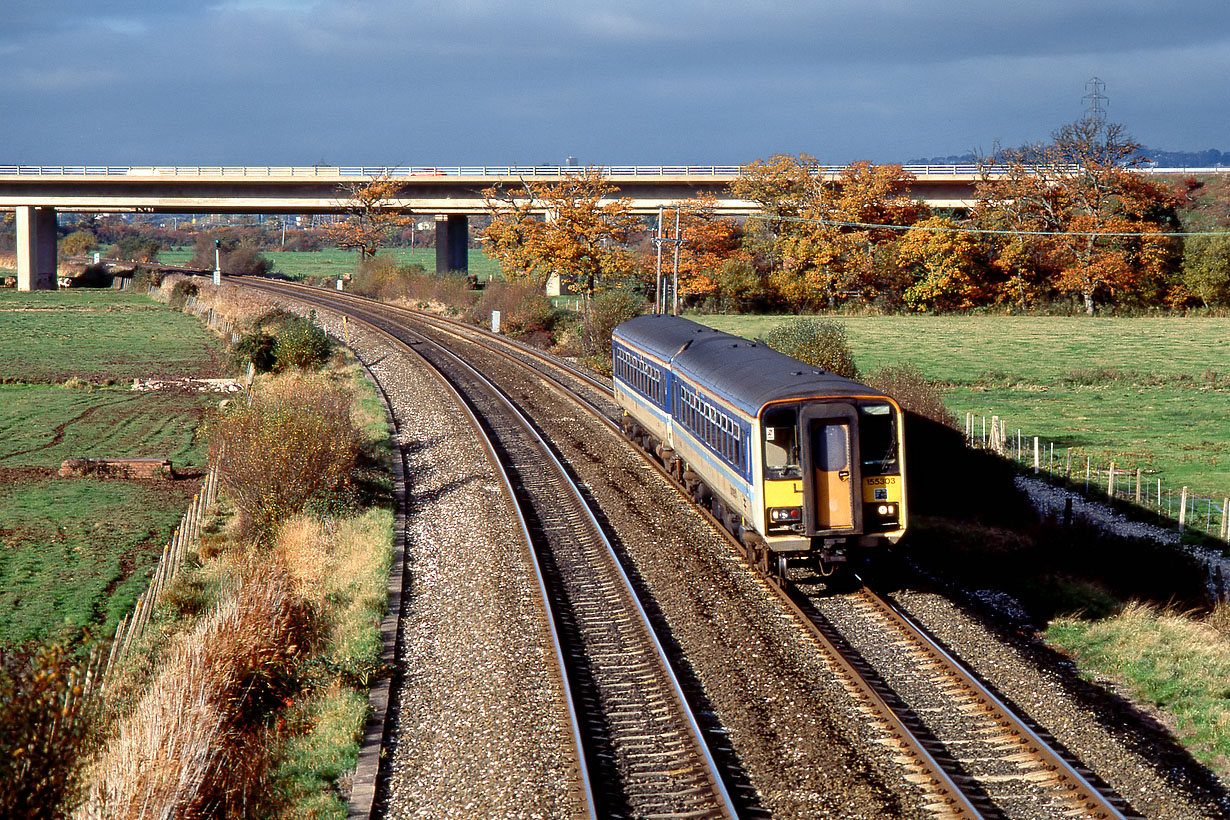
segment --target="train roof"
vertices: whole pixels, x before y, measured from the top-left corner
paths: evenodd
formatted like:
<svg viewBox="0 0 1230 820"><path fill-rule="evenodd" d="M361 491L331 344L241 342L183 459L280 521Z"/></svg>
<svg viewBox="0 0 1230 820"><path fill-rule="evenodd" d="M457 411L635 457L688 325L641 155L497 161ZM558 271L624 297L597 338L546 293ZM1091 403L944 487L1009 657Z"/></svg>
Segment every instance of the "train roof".
<svg viewBox="0 0 1230 820"><path fill-rule="evenodd" d="M672 370L700 385L751 416L757 416L762 408L770 402L819 396L841 396L888 397L883 392L807 364L778 352L765 345L704 326L683 318L663 315L644 315L623 323L614 330L615 338L670 364Z"/></svg>

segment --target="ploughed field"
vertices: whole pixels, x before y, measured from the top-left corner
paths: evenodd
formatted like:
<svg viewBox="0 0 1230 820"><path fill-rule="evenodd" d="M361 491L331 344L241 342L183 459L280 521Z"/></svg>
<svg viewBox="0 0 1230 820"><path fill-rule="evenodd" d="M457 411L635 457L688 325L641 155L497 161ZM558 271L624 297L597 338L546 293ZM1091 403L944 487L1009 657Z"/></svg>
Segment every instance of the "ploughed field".
<svg viewBox="0 0 1230 820"><path fill-rule="evenodd" d="M1220 499L1230 494L1230 318L1184 317L1134 318L984 316L841 316L832 318L844 325L860 372L912 361L928 378L944 384L946 404L963 425L966 412L975 413L979 430L982 417L1002 416L1012 432L1054 443L1057 459L1071 448L1074 475L1090 458L1094 466L1115 462L1120 470L1143 469L1152 482L1161 479L1164 490L1172 488L1176 497L1184 484L1198 495ZM695 316L696 321L753 339L792 316Z"/></svg>
<svg viewBox="0 0 1230 820"><path fill-rule="evenodd" d="M206 452L196 433L206 411L223 396L185 388L133 391L132 379L211 378L222 376L226 358L221 344L194 318L134 293L107 290L24 293L0 290L0 606L7 615L0 625L0 647L57 634L66 629L71 640L83 629L108 635L148 582L153 565L204 475ZM61 478L59 465L68 458L170 458L176 475L174 480L125 480L113 478Z"/></svg>

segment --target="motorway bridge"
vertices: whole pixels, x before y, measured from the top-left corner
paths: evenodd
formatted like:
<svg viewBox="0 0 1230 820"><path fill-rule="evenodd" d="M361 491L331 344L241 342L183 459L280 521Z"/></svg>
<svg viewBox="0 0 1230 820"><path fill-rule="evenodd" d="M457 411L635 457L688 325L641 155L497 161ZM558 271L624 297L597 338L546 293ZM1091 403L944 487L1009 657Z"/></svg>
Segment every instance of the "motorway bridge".
<svg viewBox="0 0 1230 820"><path fill-rule="evenodd" d="M16 210L18 286L21 290L55 288L57 263L56 212L86 212L316 214L347 213L347 186L388 175L405 183L400 199L407 212L436 216L437 270L465 270L469 215L486 212L482 191L490 187L519 188L527 181L554 182L584 170L576 167L350 167L4 166L0 165L0 211ZM719 211L738 216L755 212L756 203L736 198L729 192L740 166L605 166L600 169L622 197L629 198L636 213L655 213L660 207L707 192L716 196ZM904 166L914 177L911 195L936 207L969 207L979 175L975 165ZM821 166L817 173L835 180L844 166Z"/></svg>
<svg viewBox="0 0 1230 820"><path fill-rule="evenodd" d="M347 213L346 186L386 175L405 182L400 200L408 212L436 216L438 270L465 270L468 215L486 212L482 190L493 187L519 187L527 181L555 182L583 169L551 166L519 167L344 167L0 166L0 210L16 210L19 290L53 288L56 281L56 213L83 212L318 214ZM707 192L716 196L720 210L737 216L755 212L755 203L732 197L729 187L738 174L738 166L609 166L601 169L621 197L628 197L637 213L656 213L660 207ZM974 166L906 166L917 178L913 195L939 207L961 207L969 204L978 173ZM823 175L836 179L842 166L820 168Z"/></svg>

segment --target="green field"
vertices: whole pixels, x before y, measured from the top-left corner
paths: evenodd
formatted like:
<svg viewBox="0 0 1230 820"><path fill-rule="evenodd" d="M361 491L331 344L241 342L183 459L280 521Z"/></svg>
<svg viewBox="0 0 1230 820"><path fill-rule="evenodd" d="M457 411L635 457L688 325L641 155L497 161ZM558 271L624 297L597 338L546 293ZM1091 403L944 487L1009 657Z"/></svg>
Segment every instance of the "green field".
<svg viewBox="0 0 1230 820"><path fill-rule="evenodd" d="M1011 429L1054 442L1059 453L1071 447L1083 470L1086 455L1097 465L1115 461L1119 469L1150 471L1151 481L1162 480L1164 489L1188 485L1196 494L1219 499L1230 494L1230 318L1120 318L972 316L843 316L836 319L845 326L858 366L863 373L904 361L915 363L928 378L944 383L947 406L963 419L966 414L1004 417ZM696 316L698 322L754 338L791 316Z"/></svg>
<svg viewBox="0 0 1230 820"><path fill-rule="evenodd" d="M131 292L72 290L31 293L0 291L0 501L0 605L7 616L0 624L0 647L68 631L70 638L84 629L109 635L143 588L163 546L200 483L205 463L205 445L195 435L205 412L221 396L184 390L137 392L123 386L132 378L221 376L226 355L220 343L196 319ZM148 457L172 459L176 480L154 481L57 477L60 462L75 457Z"/></svg>
<svg viewBox="0 0 1230 820"><path fill-rule="evenodd" d="M358 265L358 252L333 248L319 251L263 251L262 255L273 262L275 271L297 280L324 279L335 279L345 273L353 273ZM418 263L429 271L435 271L436 257L434 248L390 248L379 251L381 255L391 256L400 264L405 265ZM469 270L484 281L498 275L499 265L481 249L469 249ZM182 248L163 251L159 255L159 260L171 264L183 264L192 257L191 249Z"/></svg>
<svg viewBox="0 0 1230 820"><path fill-rule="evenodd" d="M220 375L226 358L216 338L197 321L131 291L76 289L68 291L20 292L6 288L0 291L0 381L61 382L73 377L97 381L131 382L132 378Z"/></svg>

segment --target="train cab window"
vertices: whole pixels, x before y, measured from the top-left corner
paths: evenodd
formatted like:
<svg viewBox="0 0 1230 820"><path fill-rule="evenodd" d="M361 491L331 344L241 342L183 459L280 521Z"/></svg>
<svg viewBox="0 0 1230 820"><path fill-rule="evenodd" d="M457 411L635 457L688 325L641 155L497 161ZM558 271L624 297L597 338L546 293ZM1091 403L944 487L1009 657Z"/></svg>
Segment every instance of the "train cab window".
<svg viewBox="0 0 1230 820"><path fill-rule="evenodd" d="M797 479L802 477L799 456L799 443L797 414L794 408L780 408L765 412L763 419L765 463L765 478L769 480Z"/></svg>
<svg viewBox="0 0 1230 820"><path fill-rule="evenodd" d="M858 407L859 419L858 434L863 476L893 474L899 473L898 444L896 426L896 414L889 404L865 404Z"/></svg>

